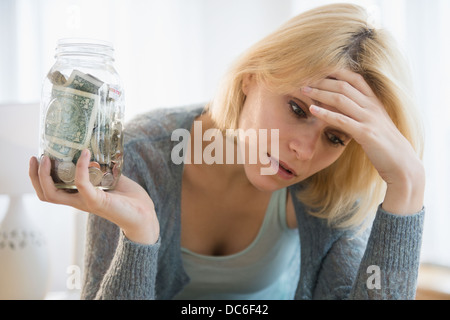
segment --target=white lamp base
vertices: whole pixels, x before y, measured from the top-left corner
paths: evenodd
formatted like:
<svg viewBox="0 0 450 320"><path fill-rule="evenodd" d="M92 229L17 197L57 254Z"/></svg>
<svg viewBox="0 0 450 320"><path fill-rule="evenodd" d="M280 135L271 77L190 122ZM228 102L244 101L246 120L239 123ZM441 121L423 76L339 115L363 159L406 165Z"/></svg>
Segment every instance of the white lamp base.
<svg viewBox="0 0 450 320"><path fill-rule="evenodd" d="M33 224L28 217L22 195L18 196L11 196L8 210L3 220L0 225L0 300L36 300L45 298L49 287L49 275L50 277L48 247L42 234Z"/></svg>

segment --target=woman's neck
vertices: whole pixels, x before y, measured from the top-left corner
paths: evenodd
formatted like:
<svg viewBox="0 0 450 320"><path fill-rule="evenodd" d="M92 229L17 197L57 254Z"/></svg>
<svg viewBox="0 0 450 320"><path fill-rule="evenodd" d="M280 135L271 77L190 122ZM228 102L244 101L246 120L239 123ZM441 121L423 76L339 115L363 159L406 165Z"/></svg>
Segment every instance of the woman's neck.
<svg viewBox="0 0 450 320"><path fill-rule="evenodd" d="M237 144L233 139L221 134L217 131L214 138L206 138L205 134L209 129L216 129L215 124L208 113L205 113L196 118L191 128L190 133L191 138L190 140L191 160L189 166L194 166L195 168L191 168L199 173L198 178L207 181L214 181L214 185L219 185L224 189L237 186L250 187L251 184L246 175L243 164L238 163L236 158L237 152ZM222 139L221 143L216 143L217 148L210 148L214 141L214 139ZM215 160L220 159L220 161L215 161L210 164L207 158L212 154ZM227 161L227 152L232 152L232 161ZM201 140L201 148L198 145ZM201 158L200 164L197 159ZM201 150L201 155L197 154ZM220 150L219 146L223 147ZM197 152L196 156L193 154ZM214 132L211 130L208 132Z"/></svg>

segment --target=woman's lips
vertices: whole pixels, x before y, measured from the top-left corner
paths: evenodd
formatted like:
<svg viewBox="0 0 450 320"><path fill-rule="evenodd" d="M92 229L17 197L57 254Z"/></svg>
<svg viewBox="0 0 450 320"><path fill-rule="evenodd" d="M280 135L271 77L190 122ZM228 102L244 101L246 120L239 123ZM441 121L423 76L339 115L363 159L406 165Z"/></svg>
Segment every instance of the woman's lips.
<svg viewBox="0 0 450 320"><path fill-rule="evenodd" d="M296 172L290 167L287 164L272 157L271 157L269 153L268 155L271 161L272 166L277 167L278 167L278 169L277 174L281 177L285 179L290 179L297 176Z"/></svg>

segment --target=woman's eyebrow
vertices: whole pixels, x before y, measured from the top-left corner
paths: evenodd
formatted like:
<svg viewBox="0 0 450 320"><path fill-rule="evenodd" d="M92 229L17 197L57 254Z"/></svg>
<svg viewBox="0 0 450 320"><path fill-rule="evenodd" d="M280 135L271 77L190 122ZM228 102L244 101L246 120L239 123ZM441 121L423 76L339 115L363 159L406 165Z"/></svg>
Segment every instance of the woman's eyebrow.
<svg viewBox="0 0 450 320"><path fill-rule="evenodd" d="M320 107L322 106L321 103L315 100L311 99L312 103L311 104L307 103L302 99L296 96L292 96L294 100L295 100L300 103L308 110L305 110L309 113L310 113L309 108L312 104L316 105Z"/></svg>
<svg viewBox="0 0 450 320"><path fill-rule="evenodd" d="M345 141L349 141L349 140L353 139L353 137L347 133L335 127L329 127L333 132L341 136Z"/></svg>
<svg viewBox="0 0 450 320"><path fill-rule="evenodd" d="M303 100L302 99L295 96L292 96L293 99L297 101L296 102L300 103L301 104L305 107L308 107L308 104Z"/></svg>

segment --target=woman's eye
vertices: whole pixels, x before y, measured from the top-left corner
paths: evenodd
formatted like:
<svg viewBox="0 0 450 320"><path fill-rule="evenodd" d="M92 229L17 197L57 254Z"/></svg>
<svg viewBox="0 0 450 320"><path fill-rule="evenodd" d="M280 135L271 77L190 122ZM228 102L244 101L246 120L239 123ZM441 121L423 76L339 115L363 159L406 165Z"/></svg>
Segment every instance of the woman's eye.
<svg viewBox="0 0 450 320"><path fill-rule="evenodd" d="M293 112L295 116L302 118L306 118L307 116L307 115L301 107L294 101L290 100L288 104L289 104L290 108L291 111Z"/></svg>
<svg viewBox="0 0 450 320"><path fill-rule="evenodd" d="M327 134L329 141L333 144L331 145L338 146L345 146L344 142L337 136L334 134L331 133Z"/></svg>

